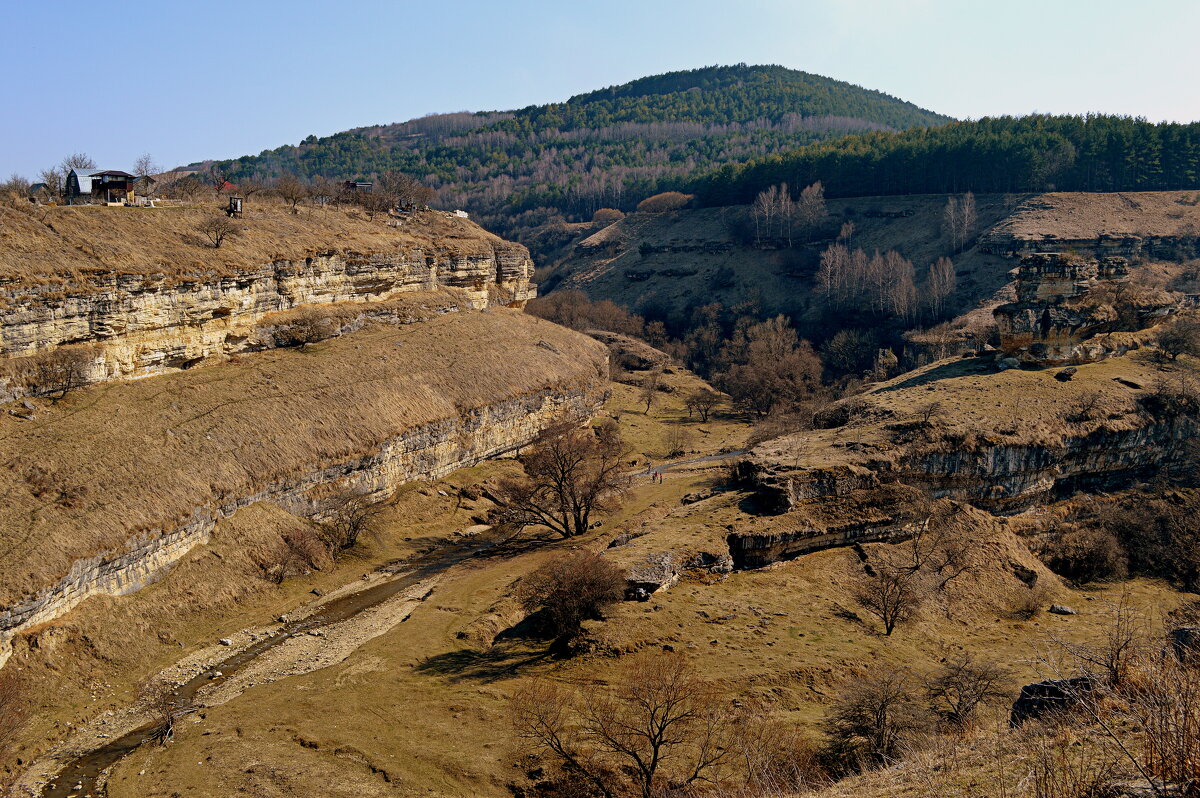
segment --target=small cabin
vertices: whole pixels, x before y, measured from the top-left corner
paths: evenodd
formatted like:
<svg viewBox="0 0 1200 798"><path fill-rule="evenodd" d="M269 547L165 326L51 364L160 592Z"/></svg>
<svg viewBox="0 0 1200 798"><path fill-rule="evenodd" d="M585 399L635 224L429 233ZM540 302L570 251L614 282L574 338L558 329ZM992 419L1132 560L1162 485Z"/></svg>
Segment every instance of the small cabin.
<svg viewBox="0 0 1200 798"><path fill-rule="evenodd" d="M348 180L343 182L342 186L345 191L352 192L371 192L373 189L373 182L369 181L354 181Z"/></svg>
<svg viewBox="0 0 1200 798"><path fill-rule="evenodd" d="M88 198L94 201L109 203L123 203L133 201L135 176L120 170L77 169L71 169L66 178L66 195L69 200Z"/></svg>

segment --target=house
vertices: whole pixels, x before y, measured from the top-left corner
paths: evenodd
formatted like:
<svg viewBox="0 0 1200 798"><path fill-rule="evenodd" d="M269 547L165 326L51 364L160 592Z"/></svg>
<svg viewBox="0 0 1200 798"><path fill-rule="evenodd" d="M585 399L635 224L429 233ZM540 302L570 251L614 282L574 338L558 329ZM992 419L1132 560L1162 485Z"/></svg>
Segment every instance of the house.
<svg viewBox="0 0 1200 798"><path fill-rule="evenodd" d="M108 203L121 203L133 201L135 176L120 170L76 169L69 171L66 180L66 195L69 201L86 197L96 201Z"/></svg>
<svg viewBox="0 0 1200 798"><path fill-rule="evenodd" d="M348 180L343 182L342 186L345 191L356 192L371 192L373 189L373 182L369 181L352 181Z"/></svg>

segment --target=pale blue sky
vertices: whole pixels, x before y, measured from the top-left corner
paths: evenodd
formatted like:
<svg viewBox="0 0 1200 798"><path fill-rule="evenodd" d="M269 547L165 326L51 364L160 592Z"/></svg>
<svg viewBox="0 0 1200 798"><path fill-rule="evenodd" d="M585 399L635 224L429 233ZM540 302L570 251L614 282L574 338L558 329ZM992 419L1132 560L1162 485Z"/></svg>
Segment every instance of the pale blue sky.
<svg viewBox="0 0 1200 798"><path fill-rule="evenodd" d="M15 171L30 176L71 152L86 151L105 168L128 168L146 150L164 167L201 159L233 157L361 125L399 121L432 112L513 108L552 101L649 74L721 63L777 63L878 89L952 116L1097 111L1185 121L1200 120L1200 3L1195 0L596 0L585 2L534 0L425 0L404 3L379 0L83 1L0 0L5 43L0 50L0 95L5 115L0 130L0 177Z"/></svg>

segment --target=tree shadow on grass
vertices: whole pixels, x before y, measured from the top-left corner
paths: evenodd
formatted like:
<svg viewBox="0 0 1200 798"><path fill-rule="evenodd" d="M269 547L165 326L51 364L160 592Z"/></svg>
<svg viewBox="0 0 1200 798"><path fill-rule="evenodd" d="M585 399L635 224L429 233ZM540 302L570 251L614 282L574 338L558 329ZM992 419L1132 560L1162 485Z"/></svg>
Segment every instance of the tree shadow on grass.
<svg viewBox="0 0 1200 798"><path fill-rule="evenodd" d="M890 386L878 390L877 393L886 393L928 384L941 380L995 372L990 361L985 358L965 358L952 361L916 375Z"/></svg>
<svg viewBox="0 0 1200 798"><path fill-rule="evenodd" d="M427 658L415 668L419 672L449 677L450 682L474 681L488 683L518 676L523 670L552 658L551 653L545 649L534 649L524 646L517 647L495 646L488 650L462 649Z"/></svg>

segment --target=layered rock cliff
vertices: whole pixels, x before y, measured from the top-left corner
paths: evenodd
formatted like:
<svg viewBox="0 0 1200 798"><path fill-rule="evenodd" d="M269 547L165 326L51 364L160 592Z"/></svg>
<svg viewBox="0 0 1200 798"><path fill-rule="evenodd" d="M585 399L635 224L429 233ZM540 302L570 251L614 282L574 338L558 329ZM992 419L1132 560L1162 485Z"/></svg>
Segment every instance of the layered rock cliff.
<svg viewBox="0 0 1200 798"><path fill-rule="evenodd" d="M842 426L799 433L760 445L734 465L739 479L753 490L761 512L769 515L732 526L728 544L737 564L757 565L812 550L867 540L893 539L911 533L914 501L941 498L956 499L997 514L1014 513L1082 491L1120 489L1183 460L1187 441L1197 432L1196 416L1186 398L1174 402L1171 376L1158 372L1154 365L1126 357L1080 366L1065 383L1046 372L994 371L985 358L942 362L881 385L826 416Z"/></svg>
<svg viewBox="0 0 1200 798"><path fill-rule="evenodd" d="M310 215L298 242L283 211L263 210L241 222L247 232L219 249L205 249L187 238L190 209L61 209L41 226L9 213L1 222L22 224L10 237L32 250L24 261L0 263L0 357L28 357L66 345L85 346L82 378L89 382L151 375L191 367L204 360L263 347L255 327L273 314L304 306L382 302L410 292L457 289L461 303L476 309L496 304L518 307L535 294L530 257L524 247L500 239L459 218L431 212L386 224L330 210ZM0 371L0 398L13 398L42 390L15 362ZM156 237L142 227L155 222L154 213L178 226L180 239ZM97 241L114 237L111 252L100 251ZM107 220L113 230L98 229Z"/></svg>
<svg viewBox="0 0 1200 798"><path fill-rule="evenodd" d="M994 310L1003 354L1029 365L1067 365L1091 362L1125 350L1129 342L1103 334L1117 332L1136 332L1158 323L1179 305L1182 297L1129 282L1129 264L1124 257L1083 258L1069 253L1039 253L1023 258L1017 271L1016 302L1002 304Z"/></svg>
<svg viewBox="0 0 1200 798"><path fill-rule="evenodd" d="M8 465L0 474L6 500L0 519L0 646L21 630L55 617L92 595L126 593L151 581L192 547L205 541L215 522L256 501L275 501L303 507L309 490L329 483L383 492L410 480L434 477L524 445L561 415L586 419L601 400L607 367L605 346L591 339L507 308L440 313L445 297L415 294L394 311L408 323L369 323L364 329L304 351L275 350L223 365L79 392L56 404L40 403L29 419L0 418Z"/></svg>

